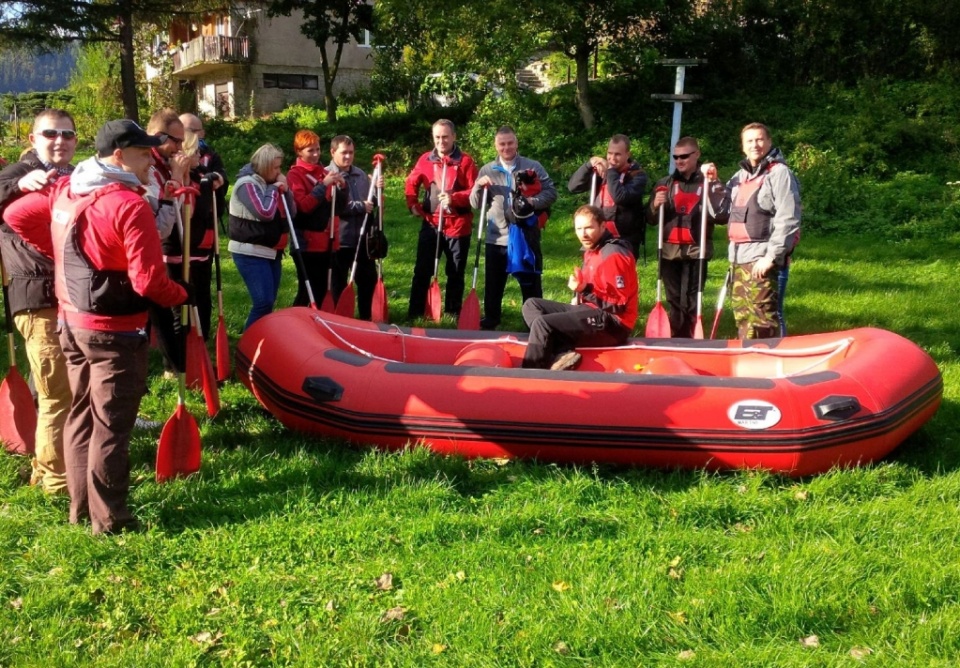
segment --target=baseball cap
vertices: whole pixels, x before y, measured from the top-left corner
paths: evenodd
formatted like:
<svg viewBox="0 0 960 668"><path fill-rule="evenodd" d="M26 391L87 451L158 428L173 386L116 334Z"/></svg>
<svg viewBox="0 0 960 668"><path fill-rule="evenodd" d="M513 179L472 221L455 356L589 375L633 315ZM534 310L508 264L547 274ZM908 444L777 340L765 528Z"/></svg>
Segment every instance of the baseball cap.
<svg viewBox="0 0 960 668"><path fill-rule="evenodd" d="M118 149L133 147L159 147L163 142L163 138L150 135L134 121L126 119L108 121L99 130L95 139L95 147L99 155L107 155Z"/></svg>

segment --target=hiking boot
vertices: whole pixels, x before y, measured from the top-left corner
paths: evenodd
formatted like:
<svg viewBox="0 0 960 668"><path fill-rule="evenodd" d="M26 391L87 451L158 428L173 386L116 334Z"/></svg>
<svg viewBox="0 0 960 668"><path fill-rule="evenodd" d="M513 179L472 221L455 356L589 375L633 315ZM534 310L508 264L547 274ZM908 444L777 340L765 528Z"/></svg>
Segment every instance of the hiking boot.
<svg viewBox="0 0 960 668"><path fill-rule="evenodd" d="M582 358L581 354L575 351L569 351L564 353L563 353L556 358L550 368L553 371L558 371L571 370L578 367Z"/></svg>

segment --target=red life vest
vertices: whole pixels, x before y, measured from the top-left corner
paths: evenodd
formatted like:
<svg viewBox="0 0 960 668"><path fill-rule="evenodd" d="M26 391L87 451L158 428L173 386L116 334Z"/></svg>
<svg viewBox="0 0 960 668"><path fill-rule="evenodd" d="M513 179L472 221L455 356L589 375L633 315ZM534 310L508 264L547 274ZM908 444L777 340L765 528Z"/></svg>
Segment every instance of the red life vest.
<svg viewBox="0 0 960 668"><path fill-rule="evenodd" d="M773 213L760 207L758 201L759 191L763 184L767 174L778 163L770 163L767 168L754 178L739 182L731 207L728 225L728 238L735 243L745 243L765 241L770 238L771 223L773 218Z"/></svg>
<svg viewBox="0 0 960 668"><path fill-rule="evenodd" d="M676 215L675 224L670 227L665 242L681 245L689 245L695 243L693 232L693 226L700 212L698 207L702 202L703 187L702 183L697 188L695 192L686 192L681 189L679 183L674 182L672 196L673 208Z"/></svg>
<svg viewBox="0 0 960 668"><path fill-rule="evenodd" d="M78 243L78 223L83 219L85 210L99 198L112 192L128 189L124 184L115 183L98 189L92 193L75 199L69 197L69 188L63 188L58 195L52 210L51 234L54 248L55 270L55 292L62 306L68 306L79 312L108 316L122 316L146 312L150 301L135 292L125 270L108 270L95 268L84 254Z"/></svg>

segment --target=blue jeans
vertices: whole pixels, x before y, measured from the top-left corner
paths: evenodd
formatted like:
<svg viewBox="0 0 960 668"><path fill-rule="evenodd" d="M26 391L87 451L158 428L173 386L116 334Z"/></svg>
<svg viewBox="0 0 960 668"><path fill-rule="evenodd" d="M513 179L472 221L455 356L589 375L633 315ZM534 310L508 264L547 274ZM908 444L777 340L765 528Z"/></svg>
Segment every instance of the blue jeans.
<svg viewBox="0 0 960 668"><path fill-rule="evenodd" d="M787 337L787 326L784 317L784 301L787 284L789 279L790 264L789 257L783 267L779 270L778 277L778 301L777 308L780 324L780 337Z"/></svg>
<svg viewBox="0 0 960 668"><path fill-rule="evenodd" d="M252 306L244 327L244 331L252 325L255 321L272 312L276 301L280 285L282 261L279 251L276 258L272 260L243 254L232 253L232 257L239 272L246 285L252 301Z"/></svg>

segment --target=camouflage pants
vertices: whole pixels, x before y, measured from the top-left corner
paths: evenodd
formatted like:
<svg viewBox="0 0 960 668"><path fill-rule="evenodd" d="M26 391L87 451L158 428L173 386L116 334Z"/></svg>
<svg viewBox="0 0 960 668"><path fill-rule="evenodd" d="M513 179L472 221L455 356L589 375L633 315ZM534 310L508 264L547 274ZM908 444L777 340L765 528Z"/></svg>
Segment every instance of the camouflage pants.
<svg viewBox="0 0 960 668"><path fill-rule="evenodd" d="M772 270L761 279L755 279L750 275L753 263L734 265L731 293L731 306L738 329L738 336L742 339L752 339L771 338L779 336L780 328L778 313L778 292L777 283L778 271Z"/></svg>

